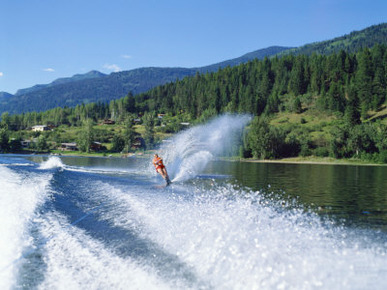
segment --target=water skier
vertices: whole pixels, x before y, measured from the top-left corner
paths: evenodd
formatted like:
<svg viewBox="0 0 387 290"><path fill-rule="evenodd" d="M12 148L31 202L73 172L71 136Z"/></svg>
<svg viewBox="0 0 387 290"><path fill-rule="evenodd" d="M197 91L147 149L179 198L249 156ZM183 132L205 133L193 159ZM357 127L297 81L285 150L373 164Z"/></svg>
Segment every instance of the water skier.
<svg viewBox="0 0 387 290"><path fill-rule="evenodd" d="M153 165L154 165L156 170L163 178L166 181L167 185L171 184L171 182L170 180L165 166L164 166L162 158L157 155L159 154L154 154Z"/></svg>

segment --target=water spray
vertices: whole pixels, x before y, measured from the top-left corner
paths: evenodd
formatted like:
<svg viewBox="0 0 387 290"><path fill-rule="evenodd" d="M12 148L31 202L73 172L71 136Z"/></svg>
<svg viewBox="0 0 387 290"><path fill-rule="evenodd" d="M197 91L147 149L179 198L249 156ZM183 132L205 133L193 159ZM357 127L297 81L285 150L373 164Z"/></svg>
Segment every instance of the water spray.
<svg viewBox="0 0 387 290"><path fill-rule="evenodd" d="M170 176L173 176L172 182L180 181L184 181L196 176L204 170L209 161L216 157L225 156L232 156L238 152L234 148L239 148L239 144L243 130L247 123L251 120L251 116L247 115L237 115L227 114L218 117L205 124L196 126L180 133L171 138L168 143L160 148L161 154L164 160L167 165Z"/></svg>

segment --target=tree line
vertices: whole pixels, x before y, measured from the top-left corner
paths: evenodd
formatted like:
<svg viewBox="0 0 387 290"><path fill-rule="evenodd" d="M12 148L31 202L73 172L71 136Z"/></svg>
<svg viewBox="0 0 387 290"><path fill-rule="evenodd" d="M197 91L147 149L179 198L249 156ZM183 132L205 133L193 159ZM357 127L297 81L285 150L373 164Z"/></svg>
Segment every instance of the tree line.
<svg viewBox="0 0 387 290"><path fill-rule="evenodd" d="M261 158L280 158L286 155L315 154L318 149L336 157L345 157L358 156L362 153L379 154L386 149L381 144L385 130L380 122L365 124L371 111L379 110L386 100L387 88L387 49L385 45L376 45L371 48L364 48L354 54L343 51L329 55L314 54L310 55L288 55L261 60L257 59L235 67L226 67L214 73L199 74L156 87L145 93L134 95L130 93L124 98L105 103L93 103L54 109L39 113L35 112L16 115L2 114L2 122L11 130L21 130L37 124L46 124L76 126L81 126L85 120L90 119L96 122L101 119L110 118L118 122L124 122L129 114L142 115L146 112L161 113L181 118L189 122L205 120L222 113L249 113L257 117L260 121L254 121L249 128L250 133L243 145L243 155ZM306 109L313 109L338 115L343 122L335 129L330 132L331 138L322 146L302 141L292 145L290 140L302 140L301 135L308 136L307 132L299 133L300 128L289 128L282 132L274 132L280 128L273 129L268 120L276 113L285 112L301 113ZM272 144L281 144L286 146L269 154L259 154L255 145L259 143L259 131L270 132L280 138ZM372 142L359 140L368 136L375 138L372 129L380 133L379 139ZM179 126L170 127L171 132L179 130ZM351 136L359 141L349 142ZM363 145L368 142L374 145Z"/></svg>

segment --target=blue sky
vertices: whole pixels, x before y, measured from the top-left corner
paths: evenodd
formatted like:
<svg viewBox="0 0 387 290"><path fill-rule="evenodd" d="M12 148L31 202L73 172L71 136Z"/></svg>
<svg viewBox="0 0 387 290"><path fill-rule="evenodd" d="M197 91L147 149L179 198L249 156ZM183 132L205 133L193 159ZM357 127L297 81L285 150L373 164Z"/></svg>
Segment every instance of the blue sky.
<svg viewBox="0 0 387 290"><path fill-rule="evenodd" d="M0 91L14 93L19 89L50 82L60 77L66 77L96 69L104 73L152 66L165 67L198 67L215 63L237 57L249 52L275 45L286 46L300 46L308 43L330 39L376 24L387 22L387 0L274 0L270 1L250 0L165 0L159 1L137 0L0 0Z"/></svg>

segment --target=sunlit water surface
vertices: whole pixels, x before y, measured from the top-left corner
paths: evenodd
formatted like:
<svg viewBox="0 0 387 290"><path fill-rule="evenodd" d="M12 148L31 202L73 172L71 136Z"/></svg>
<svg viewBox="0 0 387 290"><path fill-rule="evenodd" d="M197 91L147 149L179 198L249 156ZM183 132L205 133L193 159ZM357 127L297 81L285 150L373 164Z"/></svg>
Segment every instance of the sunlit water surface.
<svg viewBox="0 0 387 290"><path fill-rule="evenodd" d="M226 138L216 128L225 128L216 123L211 123L204 127L200 127L201 131L210 131L218 136L209 142L209 138L191 130L182 133L166 147L159 149L175 183L167 188L150 164L150 158L97 158L0 155L0 289L36 288L43 289L296 289L385 289L387 273L387 235L385 227L385 212L386 194L373 183L363 191L361 184L352 184L353 201L345 205L348 199L335 196L341 193L330 189L346 183L347 177L357 173L359 178L366 178L362 168L340 169L348 172L339 174L337 169L283 165L245 163L216 161L217 152L209 149L209 143L216 145ZM245 118L229 116L219 121L234 123L229 135L246 122ZM313 171L320 173L318 178L309 174ZM345 197L350 193L341 191Z"/></svg>

